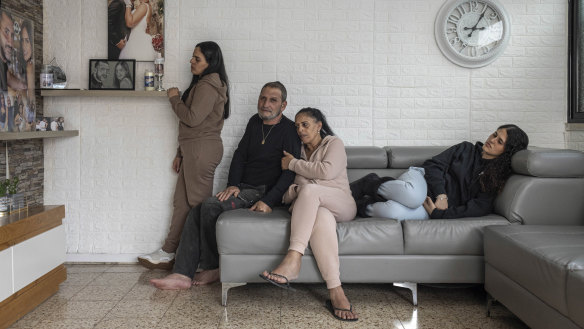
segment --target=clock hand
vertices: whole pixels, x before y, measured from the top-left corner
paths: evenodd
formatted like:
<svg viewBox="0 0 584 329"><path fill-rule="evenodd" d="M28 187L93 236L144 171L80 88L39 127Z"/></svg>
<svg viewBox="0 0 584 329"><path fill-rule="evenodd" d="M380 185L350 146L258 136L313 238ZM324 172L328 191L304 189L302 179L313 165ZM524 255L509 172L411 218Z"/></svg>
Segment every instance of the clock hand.
<svg viewBox="0 0 584 329"><path fill-rule="evenodd" d="M479 17L479 18L476 23L472 28L465 27L464 30L471 30L471 31L468 35L468 37L471 37L474 31L477 30L481 30L485 28L476 28L476 27L481 20L484 16L485 13L483 11Z"/></svg>

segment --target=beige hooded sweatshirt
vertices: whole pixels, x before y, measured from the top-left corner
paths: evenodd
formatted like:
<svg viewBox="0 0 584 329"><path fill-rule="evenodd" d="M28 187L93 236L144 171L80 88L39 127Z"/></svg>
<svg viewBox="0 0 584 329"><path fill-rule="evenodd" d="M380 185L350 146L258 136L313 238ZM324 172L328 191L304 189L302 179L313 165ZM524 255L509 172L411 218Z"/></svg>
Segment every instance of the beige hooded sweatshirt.
<svg viewBox="0 0 584 329"><path fill-rule="evenodd" d="M179 96L172 97L170 101L173 110L179 118L179 133L178 137L179 145L194 140L221 140L221 132L224 122L224 105L227 100L227 86L223 84L217 72L203 76L191 90L184 104Z"/></svg>

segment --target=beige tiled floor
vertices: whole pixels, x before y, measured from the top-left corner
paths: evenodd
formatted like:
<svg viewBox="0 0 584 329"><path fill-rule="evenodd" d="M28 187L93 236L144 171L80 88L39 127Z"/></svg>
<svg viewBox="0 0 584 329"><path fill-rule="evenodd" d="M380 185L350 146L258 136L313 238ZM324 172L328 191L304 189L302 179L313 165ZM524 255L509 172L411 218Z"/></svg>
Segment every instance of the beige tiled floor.
<svg viewBox="0 0 584 329"><path fill-rule="evenodd" d="M485 295L482 286L419 286L419 307L411 305L411 295L407 290L393 287L389 284L378 285L368 284L347 284L344 289L361 317L357 323L340 322L332 317L324 307L327 293L324 285L295 284L297 291L289 292L268 284L251 284L230 290L228 308L221 307L221 284L202 287L194 287L187 291L159 291L148 284L149 279L166 275L164 271L150 271L136 265L68 265L68 279L61 286L59 292L14 324L11 328L174 328L393 328L407 329L420 328L528 328L502 305L496 305L490 318L485 317Z"/></svg>

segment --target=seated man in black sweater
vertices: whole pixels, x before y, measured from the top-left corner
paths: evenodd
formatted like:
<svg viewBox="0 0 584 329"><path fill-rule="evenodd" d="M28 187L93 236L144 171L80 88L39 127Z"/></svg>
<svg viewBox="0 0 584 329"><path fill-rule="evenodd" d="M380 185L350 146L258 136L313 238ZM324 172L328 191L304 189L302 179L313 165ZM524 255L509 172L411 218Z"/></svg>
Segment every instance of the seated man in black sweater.
<svg viewBox="0 0 584 329"><path fill-rule="evenodd" d="M206 200L200 205L191 210L184 225L172 273L164 278L151 280L152 284L160 289L189 289L192 284L199 285L211 283L219 280L219 260L215 232L216 221L222 212L240 208L249 208L253 211L262 212L271 212L273 207L280 204L284 193L296 177L292 171L280 169L284 150L298 158L300 154L300 142L293 122L282 114L286 107L286 89L279 81L267 83L262 89L258 101L258 113L250 118L244 134L233 156L229 172L227 188L213 197ZM195 274L199 266L203 271Z"/></svg>

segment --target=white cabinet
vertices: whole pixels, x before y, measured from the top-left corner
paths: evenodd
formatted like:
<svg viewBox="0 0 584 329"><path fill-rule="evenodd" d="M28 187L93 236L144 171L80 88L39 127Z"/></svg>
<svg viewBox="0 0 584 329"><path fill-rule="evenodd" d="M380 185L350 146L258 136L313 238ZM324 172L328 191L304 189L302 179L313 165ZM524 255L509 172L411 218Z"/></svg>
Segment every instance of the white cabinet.
<svg viewBox="0 0 584 329"><path fill-rule="evenodd" d="M12 257L12 249L7 249L0 252L0 301L4 300L13 294L13 274Z"/></svg>
<svg viewBox="0 0 584 329"><path fill-rule="evenodd" d="M21 212L4 217L0 217L0 328L7 328L21 317L58 291L59 284L66 279L66 269L64 265L66 249L65 244L65 230L62 223L65 213L64 206L40 206L30 208L26 211Z"/></svg>

